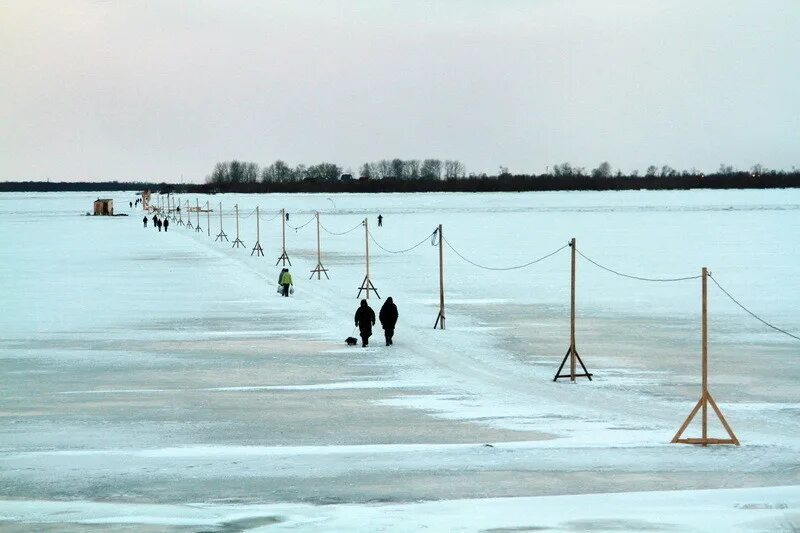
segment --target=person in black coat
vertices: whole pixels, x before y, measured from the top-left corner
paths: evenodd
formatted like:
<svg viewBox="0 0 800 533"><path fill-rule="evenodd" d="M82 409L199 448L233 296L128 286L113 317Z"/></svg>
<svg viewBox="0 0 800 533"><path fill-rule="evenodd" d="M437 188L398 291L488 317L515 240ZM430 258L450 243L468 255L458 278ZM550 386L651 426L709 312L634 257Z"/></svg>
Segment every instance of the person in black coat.
<svg viewBox="0 0 800 533"><path fill-rule="evenodd" d="M143 219L143 224L146 229L147 225L148 220L147 216L144 216Z"/></svg>
<svg viewBox="0 0 800 533"><path fill-rule="evenodd" d="M393 345L392 339L395 327L398 317L398 311L396 306L393 301L392 297L388 297L386 300L379 313L379 319L383 328L385 333L386 345L389 346Z"/></svg>
<svg viewBox="0 0 800 533"><path fill-rule="evenodd" d="M169 223L168 219L165 219L163 223L164 231L167 232L169 224Z"/></svg>
<svg viewBox="0 0 800 533"><path fill-rule="evenodd" d="M376 319L374 311L368 306L366 299L362 299L359 307L356 312L354 317L355 325L359 328L362 341L362 347L368 347L368 340L372 333L372 327L375 323Z"/></svg>

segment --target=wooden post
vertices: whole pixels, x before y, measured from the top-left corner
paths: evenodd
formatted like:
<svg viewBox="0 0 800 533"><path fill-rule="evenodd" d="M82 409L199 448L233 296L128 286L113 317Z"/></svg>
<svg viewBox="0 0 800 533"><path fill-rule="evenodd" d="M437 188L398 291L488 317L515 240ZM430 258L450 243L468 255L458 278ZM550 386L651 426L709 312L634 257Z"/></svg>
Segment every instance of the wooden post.
<svg viewBox="0 0 800 533"><path fill-rule="evenodd" d="M576 312L576 240L574 237L571 242L571 292L570 301L571 305L570 310L570 345L572 349L570 351L570 381L575 382L576 362L575 358L576 350L575 326Z"/></svg>
<svg viewBox="0 0 800 533"><path fill-rule="evenodd" d="M708 390L708 341L707 318L707 283L708 271L704 266L701 272L702 283L701 294L701 393L700 398L670 443L677 443L698 444L704 447L710 444L729 444L740 445L740 443ZM728 439L708 438L708 407L709 403L723 426L729 437ZM698 411L701 411L701 438L680 438Z"/></svg>
<svg viewBox="0 0 800 533"><path fill-rule="evenodd" d="M702 376L701 378L702 386L701 396L705 398L708 394L708 383L707 379L708 367L707 355L708 357L707 342L707 268L703 266L702 270L701 325L701 359L702 357L701 368ZM707 427L708 423L707 402L702 402L702 439L707 440L708 434Z"/></svg>
<svg viewBox="0 0 800 533"><path fill-rule="evenodd" d="M215 239L215 243L217 240L222 241L224 238L224 241L229 242L229 240L226 234L223 229L222 212L222 205L220 201L219 206L219 222L220 230Z"/></svg>
<svg viewBox="0 0 800 533"><path fill-rule="evenodd" d="M363 222L365 229L365 248L366 270L366 274L361 286L356 297L359 298L362 291L366 291L366 298L368 301L370 290L374 291L376 295L380 299L379 293L372 283L369 274L370 261L369 256L369 241L368 218L365 218Z"/></svg>
<svg viewBox="0 0 800 533"><path fill-rule="evenodd" d="M199 199L196 198L196 210L197 220L195 229L196 233L201 231L200 220L200 216Z"/></svg>
<svg viewBox="0 0 800 533"><path fill-rule="evenodd" d="M207 199L207 236L210 237L210 211L211 213L210 207L210 203Z"/></svg>
<svg viewBox="0 0 800 533"><path fill-rule="evenodd" d="M315 215L316 219L317 239L317 254L318 262L316 267L311 271L311 275L309 279L313 278L315 272L320 280L321 278L321 274L325 273L327 279L330 279L327 273L327 269L325 269L321 262L320 232L319 212L316 212Z"/></svg>
<svg viewBox="0 0 800 533"><path fill-rule="evenodd" d="M192 229L193 227L191 220L190 209L189 200L186 200L186 205L187 223L186 225L187 229Z"/></svg>
<svg viewBox="0 0 800 533"><path fill-rule="evenodd" d="M258 256L264 256L263 250L260 244L260 216L259 207L257 206L255 211L257 226L257 240L251 252L251 256L255 254Z"/></svg>
<svg viewBox="0 0 800 533"><path fill-rule="evenodd" d="M443 330L445 329L445 317L444 310L445 306L444 287L444 277L443 254L443 232L442 225L438 224L439 254L439 291L440 309L434 326L434 330L438 327Z"/></svg>
<svg viewBox="0 0 800 533"><path fill-rule="evenodd" d="M182 219L182 213L178 210L177 209L178 215L178 225L184 226L185 225ZM178 209L179 208L181 203L179 199L176 199L177 205Z"/></svg>
<svg viewBox="0 0 800 533"><path fill-rule="evenodd" d="M283 261L283 267L288 262L291 267L291 262L286 252L285 237L285 221L286 223L285 214L285 209L281 209L280 216L281 216L282 234L282 253L279 257L276 263L276 266Z"/></svg>
<svg viewBox="0 0 800 533"><path fill-rule="evenodd" d="M570 242L571 252L571 273L570 277L571 281L570 310L570 345L553 380L569 377L571 382L575 382L577 377L587 377L591 382L593 374L588 372L576 348L576 239L572 238ZM570 362L570 370L569 374L560 374L568 358ZM580 364L583 370L582 374L576 374L576 363Z"/></svg>
<svg viewBox="0 0 800 533"><path fill-rule="evenodd" d="M238 204L235 204L234 209L235 207L236 229L236 236L235 240L232 245L232 248L246 247L242 240L240 239L239 228L239 215Z"/></svg>

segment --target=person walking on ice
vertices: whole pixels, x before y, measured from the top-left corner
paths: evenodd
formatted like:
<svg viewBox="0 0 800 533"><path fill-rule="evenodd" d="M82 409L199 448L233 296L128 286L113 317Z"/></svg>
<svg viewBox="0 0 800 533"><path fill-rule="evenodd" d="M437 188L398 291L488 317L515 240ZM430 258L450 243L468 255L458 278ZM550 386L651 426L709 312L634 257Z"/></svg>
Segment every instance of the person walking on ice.
<svg viewBox="0 0 800 533"><path fill-rule="evenodd" d="M379 312L379 319L384 330L386 346L390 346L393 344L392 339L395 327L398 317L398 311L396 306L393 301L392 297L388 297Z"/></svg>
<svg viewBox="0 0 800 533"><path fill-rule="evenodd" d="M167 232L169 224L169 223L168 219L165 219L163 223L164 231Z"/></svg>
<svg viewBox="0 0 800 533"><path fill-rule="evenodd" d="M148 219L146 215L143 218L143 225L145 229L147 227Z"/></svg>
<svg viewBox="0 0 800 533"><path fill-rule="evenodd" d="M284 297L288 297L290 292L290 288L293 284L291 275L287 268L283 268L279 277L279 284L282 288L282 294Z"/></svg>
<svg viewBox="0 0 800 533"><path fill-rule="evenodd" d="M355 325L359 328L362 341L362 347L367 347L369 338L372 333L372 327L375 323L376 319L374 311L369 307L366 299L362 299L359 307L356 312L354 317Z"/></svg>
<svg viewBox="0 0 800 533"><path fill-rule="evenodd" d="M379 214L377 218L378 222L378 226L381 227L382 227L382 224L383 218L381 214Z"/></svg>

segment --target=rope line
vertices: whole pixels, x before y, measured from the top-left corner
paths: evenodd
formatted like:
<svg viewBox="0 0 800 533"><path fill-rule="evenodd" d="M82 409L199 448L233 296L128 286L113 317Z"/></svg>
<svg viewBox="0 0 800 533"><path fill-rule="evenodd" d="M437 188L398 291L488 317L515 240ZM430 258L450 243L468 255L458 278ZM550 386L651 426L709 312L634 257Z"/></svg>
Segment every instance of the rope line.
<svg viewBox="0 0 800 533"><path fill-rule="evenodd" d="M316 216L312 216L308 221L303 224L299 226L294 226L288 223L287 222L287 226L295 230L296 231L306 226L315 220Z"/></svg>
<svg viewBox="0 0 800 533"><path fill-rule="evenodd" d="M769 323L757 315L747 308L731 295L728 291L723 288L711 274L707 275L714 283L727 297L748 314L768 327L781 333L797 340L800 340L800 336L795 335Z"/></svg>
<svg viewBox="0 0 800 533"><path fill-rule="evenodd" d="M505 271L519 269L527 267L544 260L554 255L570 246L568 243L554 251L527 263L520 265L508 267L491 267L479 264L467 258L457 251L449 241L445 237L440 237L449 248L458 256L463 260L479 268L496 271Z"/></svg>
<svg viewBox="0 0 800 533"><path fill-rule="evenodd" d="M426 242L431 239L434 233L438 232L438 229L432 233L426 236L419 242L415 244L408 248L401 250L391 250L384 247L375 239L371 232L369 232L369 236L372 241L377 247L386 252L393 254L400 254L408 252L420 246Z"/></svg>
<svg viewBox="0 0 800 533"><path fill-rule="evenodd" d="M281 216L281 212L279 210L275 215L270 218L265 220L266 219L260 218L263 216L259 214L259 219L265 222L269 222L276 219L277 217Z"/></svg>
<svg viewBox="0 0 800 533"><path fill-rule="evenodd" d="M699 279L701 275L673 278L648 278L622 273L602 265L583 254L583 253L576 249L576 252L582 257L591 263L600 268L607 271L622 277L643 281L654 282L672 282Z"/></svg>
<svg viewBox="0 0 800 533"><path fill-rule="evenodd" d="M321 223L320 222L320 227L326 232L332 235L338 236L347 234L363 226L363 222L359 222L357 225L350 229L346 231L342 232L334 232L329 230Z"/></svg>
<svg viewBox="0 0 800 533"><path fill-rule="evenodd" d="M241 216L240 214L240 219L242 219L243 220L248 218L256 213L256 209L253 209L248 215L244 216Z"/></svg>

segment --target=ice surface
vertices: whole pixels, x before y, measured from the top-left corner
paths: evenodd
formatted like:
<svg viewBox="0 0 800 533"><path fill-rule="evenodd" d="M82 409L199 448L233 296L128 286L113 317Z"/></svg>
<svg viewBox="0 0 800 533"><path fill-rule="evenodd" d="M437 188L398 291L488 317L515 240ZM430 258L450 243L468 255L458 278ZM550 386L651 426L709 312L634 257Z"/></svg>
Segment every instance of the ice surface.
<svg viewBox="0 0 800 533"><path fill-rule="evenodd" d="M340 236L321 233L323 260L332 280L307 279L316 262L315 224L286 232L296 291L288 300L275 294L281 222L271 216L286 207L293 227L305 223L317 209L326 228L341 232L371 216L371 230L382 247L397 250L420 241L441 222L446 239L470 260L497 267L524 263L561 247L574 236L582 253L611 268L648 277L693 276L707 265L718 280L748 307L788 331L799 332L800 190L579 193L335 195L199 195L200 202L223 203L225 232L233 239L232 205L238 203L243 217L260 205L263 258L249 256L255 237L254 216L239 221L245 251L213 241L220 224L215 210L209 238L204 215L199 233L172 224L168 233L142 228L140 211L114 218L83 216L97 193L0 194L0 287L6 312L0 314L0 498L1 526L60 524L59 531L91 523L224 530L283 527L322 530L531 528L664 529L692 530L764 529L797 522L797 488L775 486L800 485L800 345L749 318L712 285L710 289L710 389L744 446L701 448L667 444L699 395L699 281L648 283L617 277L578 259L578 349L596 380L574 384L550 381L568 345L569 249L527 269L502 272L479 270L445 249L447 331L432 330L438 309L438 252L428 242L406 254L388 254L371 242L371 278L383 297L393 296L401 311L394 346L384 348L378 327L368 349L346 347L363 272L364 231ZM758 490L636 494L661 489L716 489L767 486ZM555 516L547 510L568 505L572 516ZM116 193L113 198L125 206L134 193ZM379 211L385 217L382 229L373 223Z"/></svg>

